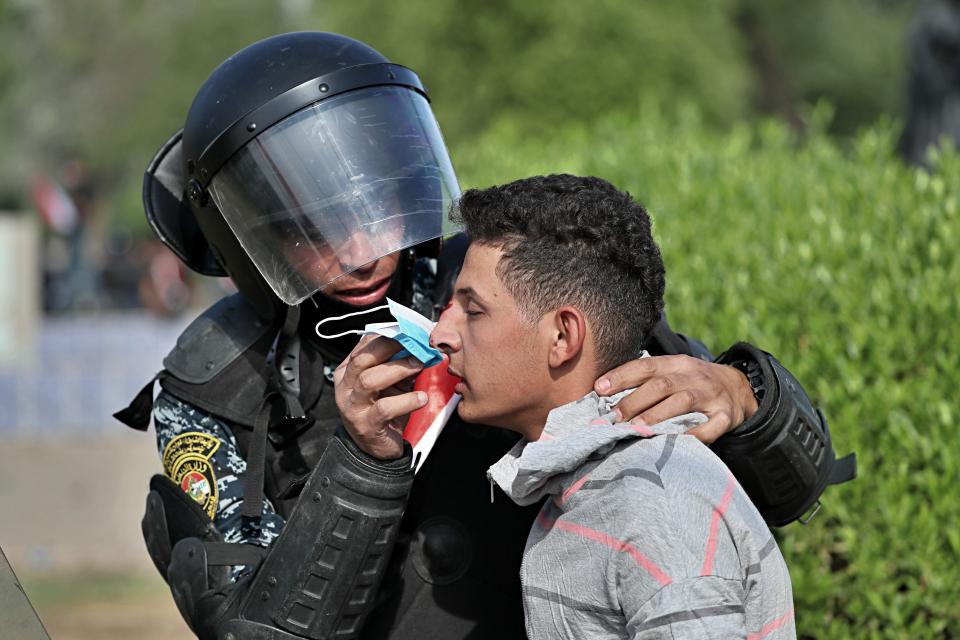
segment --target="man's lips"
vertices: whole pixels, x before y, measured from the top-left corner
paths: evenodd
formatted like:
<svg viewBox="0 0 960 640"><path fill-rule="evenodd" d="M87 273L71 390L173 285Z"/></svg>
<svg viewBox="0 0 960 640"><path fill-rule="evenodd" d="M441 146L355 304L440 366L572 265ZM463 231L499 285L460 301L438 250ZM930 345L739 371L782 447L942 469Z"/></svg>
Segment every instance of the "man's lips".
<svg viewBox="0 0 960 640"><path fill-rule="evenodd" d="M463 395L466 389L466 384L464 379L462 375L457 371L448 365L447 372L458 379L457 383L454 388L454 392L458 394Z"/></svg>

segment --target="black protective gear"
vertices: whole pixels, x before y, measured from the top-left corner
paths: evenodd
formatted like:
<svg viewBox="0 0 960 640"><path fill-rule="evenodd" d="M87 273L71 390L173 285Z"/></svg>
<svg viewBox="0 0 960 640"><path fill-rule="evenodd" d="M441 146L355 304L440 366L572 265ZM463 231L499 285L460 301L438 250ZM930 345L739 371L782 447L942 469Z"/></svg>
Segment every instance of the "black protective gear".
<svg viewBox="0 0 960 640"><path fill-rule="evenodd" d="M687 355L709 361L713 361L713 356L702 342L688 337L673 331L667 322L665 313L662 313L660 319L654 326L644 346L645 350L654 356L663 355Z"/></svg>
<svg viewBox="0 0 960 640"><path fill-rule="evenodd" d="M150 482L150 491L147 498L145 513L141 523L141 527L149 554L160 574L166 578L171 558L172 548L180 541L189 537L193 537L208 541L220 541L221 537L202 508L168 477L161 475L154 475Z"/></svg>
<svg viewBox="0 0 960 640"><path fill-rule="evenodd" d="M767 522L774 526L782 526L802 518L813 508L819 508L819 498L829 485L842 483L856 476L856 461L854 453L836 460L825 418L812 403L797 380L773 356L746 343L738 343L721 355L715 362L737 366L760 391L757 412L734 431L721 437L711 447L735 474ZM714 359L703 343L673 332L664 316L655 326L645 347L653 355L688 355L706 360Z"/></svg>
<svg viewBox="0 0 960 640"><path fill-rule="evenodd" d="M364 43L339 34L314 32L296 32L276 35L247 46L230 57L215 69L199 89L188 112L183 139L183 151L188 175L197 177L203 188L234 153L279 120L309 105L326 98L333 92L329 86L324 91L319 82L312 86L310 95L303 94L301 102L274 111L272 121L261 118L254 129L246 132L246 117L290 91L327 74L348 69L356 70L364 65L388 64L387 58ZM231 134L239 136L236 140L223 139ZM231 130L237 124L244 134Z"/></svg>
<svg viewBox="0 0 960 640"><path fill-rule="evenodd" d="M436 123L424 96L400 86L371 86L332 97L294 113L236 152L212 179L208 188L210 200L225 219L247 254L280 300L294 306L336 279L385 256L446 235L457 227L444 215L460 191ZM382 70L385 76L394 76L394 71Z"/></svg>
<svg viewBox="0 0 960 640"><path fill-rule="evenodd" d="M204 543L200 538L188 537L178 542L172 549L170 566L166 577L175 603L182 616L196 635L202 640L216 638L218 626L224 618L229 617L238 597L238 585L230 583L229 566L211 566Z"/></svg>
<svg viewBox="0 0 960 640"><path fill-rule="evenodd" d="M775 526L782 526L800 518L818 504L820 497L827 486L851 480L856 477L856 457L852 453L840 459L836 459L826 421L822 413L813 406L800 384L774 357L746 343L737 343L717 359L718 363L736 366L747 374L758 397L759 407L757 412L735 430L716 441L711 447L733 472L767 522Z"/></svg>
<svg viewBox="0 0 960 640"><path fill-rule="evenodd" d="M183 175L182 140L182 130L175 133L158 151L146 169L143 184L142 198L147 220L160 240L189 268L203 275L223 277L228 275L212 251L197 222L186 195L186 181Z"/></svg>
<svg viewBox="0 0 960 640"><path fill-rule="evenodd" d="M413 480L409 445L403 457L395 461L374 463L341 431L331 439L301 493L300 498L280 536L273 544L253 579L239 612L239 620L266 626L275 625L297 637L315 640L356 637L372 607L380 583L386 571L404 507ZM245 637L243 624L237 620L231 627Z"/></svg>
<svg viewBox="0 0 960 640"><path fill-rule="evenodd" d="M143 197L147 217L160 238L191 268L207 275L229 275L259 315L268 320L276 315L281 301L294 306L337 277L395 251L433 241L453 230L444 213L460 190L422 84L413 71L392 63L364 43L336 34L303 32L277 35L244 48L216 69L196 94L183 131L173 136L153 159L145 174Z"/></svg>
<svg viewBox="0 0 960 640"><path fill-rule="evenodd" d="M266 550L255 546L224 543L220 534L203 510L166 476L156 475L152 477L141 527L149 554L161 575L168 583L178 609L192 630L201 638L215 638L218 624L236 610L242 584L233 584L230 579L230 565L257 565Z"/></svg>

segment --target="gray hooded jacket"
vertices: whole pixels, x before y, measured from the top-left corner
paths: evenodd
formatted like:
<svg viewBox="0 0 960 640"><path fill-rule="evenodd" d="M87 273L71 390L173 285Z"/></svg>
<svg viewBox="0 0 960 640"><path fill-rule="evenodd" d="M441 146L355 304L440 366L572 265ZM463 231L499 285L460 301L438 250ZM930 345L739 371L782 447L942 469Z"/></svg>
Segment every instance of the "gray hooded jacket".
<svg viewBox="0 0 960 640"><path fill-rule="evenodd" d="M549 496L529 535L521 569L527 633L530 638L610 639L712 638L795 639L791 585L786 565L765 522L728 469L706 446L684 432L707 419L701 413L688 414L650 427L614 422L613 405L628 392L604 399L591 392L580 400L552 410L539 441L519 443L487 473L517 504L527 505Z"/></svg>

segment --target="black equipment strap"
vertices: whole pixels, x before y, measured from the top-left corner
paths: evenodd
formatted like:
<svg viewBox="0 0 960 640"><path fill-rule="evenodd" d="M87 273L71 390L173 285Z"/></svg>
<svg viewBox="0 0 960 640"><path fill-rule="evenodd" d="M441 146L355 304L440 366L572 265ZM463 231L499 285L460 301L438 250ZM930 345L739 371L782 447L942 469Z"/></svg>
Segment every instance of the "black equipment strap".
<svg viewBox="0 0 960 640"><path fill-rule="evenodd" d="M155 382L165 376L165 372L161 371L156 374L136 395L127 407L114 413L113 417L135 430L146 431L149 426L153 408L154 398L153 391Z"/></svg>
<svg viewBox="0 0 960 640"><path fill-rule="evenodd" d="M282 394L286 405L286 417L301 418L306 414L299 399L300 385L299 359L300 343L298 332L300 317L300 307L290 307L287 312L283 326L277 340L274 367L270 374L278 376L274 381Z"/></svg>
<svg viewBox="0 0 960 640"><path fill-rule="evenodd" d="M266 549L255 545L218 542L204 542L207 556L207 564L213 566L254 565L261 561L266 554Z"/></svg>
<svg viewBox="0 0 960 640"><path fill-rule="evenodd" d="M289 307L274 352L274 365L268 372L268 389L256 415L250 446L247 457L246 483L242 513L244 517L259 519L262 513L264 494L264 478L268 437L271 426L293 426L299 430L307 421L312 422L312 418L307 417L299 398L300 384L299 363L300 345L298 333L300 318L300 307ZM284 416L272 425L274 399L283 399Z"/></svg>
<svg viewBox="0 0 960 640"><path fill-rule="evenodd" d="M243 517L259 519L262 514L264 495L264 478L266 458L267 435L271 416L271 401L277 394L270 392L264 399L258 411L247 458L247 466L244 476L245 487L242 513Z"/></svg>
<svg viewBox="0 0 960 640"><path fill-rule="evenodd" d="M828 483L829 485L840 484L855 479L857 474L856 453L850 453L843 457L835 460L830 472Z"/></svg>

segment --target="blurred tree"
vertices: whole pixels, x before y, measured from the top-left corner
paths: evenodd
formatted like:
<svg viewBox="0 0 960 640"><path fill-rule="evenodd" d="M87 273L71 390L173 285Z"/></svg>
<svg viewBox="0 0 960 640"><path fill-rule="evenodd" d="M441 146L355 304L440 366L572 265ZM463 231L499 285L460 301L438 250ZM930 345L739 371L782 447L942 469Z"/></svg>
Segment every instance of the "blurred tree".
<svg viewBox="0 0 960 640"><path fill-rule="evenodd" d="M16 174L10 170L24 166L21 149L17 149L14 143L16 128L12 123L18 122L13 104L23 71L22 66L18 65L11 46L20 27L20 15L10 3L4 0L0 0L0 42L4 43L3 53L0 57L0 114L7 126L0 126L0 148L6 152L0 155L0 210L15 210L24 206L25 194L24 181L25 173Z"/></svg>
<svg viewBox="0 0 960 640"><path fill-rule="evenodd" d="M435 108L442 127L455 146L472 138L497 119L514 119L532 134L569 125L573 121L591 120L609 111L636 111L642 97L656 97L666 103L690 98L702 104L706 118L715 123L727 123L746 114L749 71L741 54L738 35L728 16L734 3L730 0L706 3L689 0L662 3L604 0L589 3L551 0L494 0L467 2L459 0L410 0L388 12L375 0L360 0L323 6L324 26L371 43L393 60L416 69L436 99Z"/></svg>
<svg viewBox="0 0 960 640"><path fill-rule="evenodd" d="M849 134L861 126L871 123L883 114L898 114L902 110L905 87L906 26L919 0L849 0L842 2L815 0L799 3L782 0L742 0L738 10L738 23L751 52L750 61L755 71L754 104L762 111L794 119L800 104L811 104L825 98L837 108L831 127L834 133Z"/></svg>
<svg viewBox="0 0 960 640"><path fill-rule="evenodd" d="M589 3L569 0L407 0L401 5L369 0L333 3L316 0L169 0L160 3L143 0L0 0L0 115L7 126L0 128L0 203L17 201L31 174L39 170L56 174L64 162L77 158L88 166L111 218L145 233L139 198L141 172L156 148L181 125L196 89L214 67L239 48L276 32L305 29L338 31L369 42L390 58L417 70L435 97L435 109L454 153L473 144L485 131L502 125L531 137L569 127L588 127L604 114L621 112L628 120L645 118L640 105L658 105L668 111L684 101L698 104L707 124L722 127L760 113L775 113L799 125L802 104L825 98L837 106L832 131L845 134L885 113L898 113L903 85L903 37L908 18L919 0L850 0L846 2L767 0L674 1L600 0Z"/></svg>
<svg viewBox="0 0 960 640"><path fill-rule="evenodd" d="M0 110L6 122L17 122L17 126L2 132L5 152L0 161L0 191L25 184L29 174L38 170L57 173L63 162L81 157L94 173L101 192L114 206L111 216L135 228L146 228L139 202L140 175L153 153L182 124L195 91L214 67L239 48L274 33L299 28L309 6L301 2L266 3L255 0L207 1L88 0L78 3L49 0L8 0L0 5L0 36L5 56L0 56L0 86L3 90Z"/></svg>
<svg viewBox="0 0 960 640"><path fill-rule="evenodd" d="M909 101L906 123L898 146L902 157L912 164L922 165L928 162L928 148L937 144L942 137L960 146L960 0L938 0L924 5L916 17L910 30Z"/></svg>
<svg viewBox="0 0 960 640"><path fill-rule="evenodd" d="M513 119L523 124L524 130L552 129L618 110L636 111L639 96L654 96L667 105L690 99L699 104L709 122L724 124L760 113L777 114L799 125L800 105L826 99L838 107L832 131L846 134L886 113L898 113L902 105L905 26L919 0L810 0L801 4L784 0L723 0L707 3L688 0L666 3L608 0L586 3L569 0L491 0L483 3L452 0L408 0L401 10L386 11L376 0L360 0L323 6L326 27L372 42L388 56L419 71L439 99L435 105L444 130L457 144L497 119Z"/></svg>

